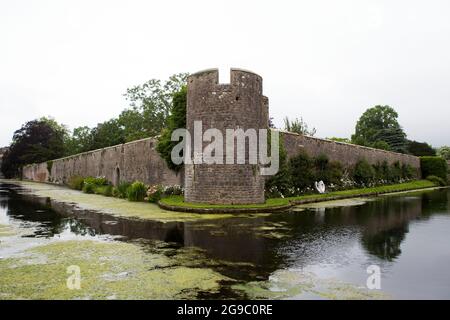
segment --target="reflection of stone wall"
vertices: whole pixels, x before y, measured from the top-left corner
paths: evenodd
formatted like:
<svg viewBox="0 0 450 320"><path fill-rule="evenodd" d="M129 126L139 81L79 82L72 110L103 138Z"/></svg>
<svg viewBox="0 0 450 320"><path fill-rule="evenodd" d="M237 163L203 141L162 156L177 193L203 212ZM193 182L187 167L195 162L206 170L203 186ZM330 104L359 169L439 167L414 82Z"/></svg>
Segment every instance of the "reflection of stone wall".
<svg viewBox="0 0 450 320"><path fill-rule="evenodd" d="M283 132L282 135L284 143L284 146L289 157L292 157L302 150L306 151L311 156L317 156L321 154L325 154L333 161L340 161L345 167L350 167L357 163L361 159L365 159L372 164L386 160L390 163L397 161L408 164L417 169L420 169L420 159L414 156L397 153L350 144L312 137L299 135L298 134ZM420 170L418 170L419 175Z"/></svg>
<svg viewBox="0 0 450 320"><path fill-rule="evenodd" d="M131 182L138 180L148 184L162 184L166 185L181 184L182 173L177 175L169 169L164 161L159 155L156 150L156 139L149 138L107 148L92 151L60 159L53 161L50 174L48 171L48 167L47 163L37 164L26 166L23 170L23 178L31 180L43 182L66 183L70 177L78 175L83 177L92 176L96 177L103 176L115 184L121 181Z"/></svg>

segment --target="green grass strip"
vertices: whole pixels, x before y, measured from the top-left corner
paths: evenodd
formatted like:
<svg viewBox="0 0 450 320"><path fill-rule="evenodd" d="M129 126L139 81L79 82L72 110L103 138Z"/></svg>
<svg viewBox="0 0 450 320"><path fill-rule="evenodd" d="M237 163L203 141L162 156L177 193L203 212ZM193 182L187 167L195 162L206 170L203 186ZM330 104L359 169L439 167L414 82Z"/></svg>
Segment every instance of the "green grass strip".
<svg viewBox="0 0 450 320"><path fill-rule="evenodd" d="M318 194L304 195L295 197L275 198L267 199L264 204L233 205L225 204L227 205L196 203L188 203L184 202L183 196L171 196L161 199L160 202L165 205L188 208L211 209L236 209L267 208L285 206L294 203L299 203L323 201L332 200L338 198L349 198L357 196L372 195L413 190L436 187L436 186L433 182L426 180L417 180L405 183L380 186L375 187L345 190L332 192L324 194Z"/></svg>

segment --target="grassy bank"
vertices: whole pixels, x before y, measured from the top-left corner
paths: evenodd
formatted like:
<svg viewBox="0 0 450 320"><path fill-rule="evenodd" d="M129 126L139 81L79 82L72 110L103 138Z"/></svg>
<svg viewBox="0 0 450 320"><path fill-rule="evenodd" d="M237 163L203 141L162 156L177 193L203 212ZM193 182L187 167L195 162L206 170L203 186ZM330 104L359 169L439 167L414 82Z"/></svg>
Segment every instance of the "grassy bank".
<svg viewBox="0 0 450 320"><path fill-rule="evenodd" d="M414 190L437 187L436 183L426 180L418 180L405 183L380 186L376 187L355 189L338 191L322 194L315 194L292 197L267 199L266 203L260 204L238 205L226 205L195 203L188 203L184 202L183 196L172 196L161 199L160 204L166 208L175 210L179 208L182 209L206 209L210 210L215 209L219 210L230 209L242 210L261 209L269 210L273 208L286 208L292 205L313 202L341 199L363 196L367 196Z"/></svg>

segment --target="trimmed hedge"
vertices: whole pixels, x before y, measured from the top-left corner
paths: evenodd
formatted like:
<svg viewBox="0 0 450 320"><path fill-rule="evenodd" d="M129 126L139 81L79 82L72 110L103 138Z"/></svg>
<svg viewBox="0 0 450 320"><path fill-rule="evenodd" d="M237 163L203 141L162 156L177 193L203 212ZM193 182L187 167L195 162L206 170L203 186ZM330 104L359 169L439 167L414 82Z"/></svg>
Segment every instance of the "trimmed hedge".
<svg viewBox="0 0 450 320"><path fill-rule="evenodd" d="M445 159L440 157L424 156L425 157L421 157L420 156L422 177L435 176L439 177L445 181L447 181L447 163Z"/></svg>

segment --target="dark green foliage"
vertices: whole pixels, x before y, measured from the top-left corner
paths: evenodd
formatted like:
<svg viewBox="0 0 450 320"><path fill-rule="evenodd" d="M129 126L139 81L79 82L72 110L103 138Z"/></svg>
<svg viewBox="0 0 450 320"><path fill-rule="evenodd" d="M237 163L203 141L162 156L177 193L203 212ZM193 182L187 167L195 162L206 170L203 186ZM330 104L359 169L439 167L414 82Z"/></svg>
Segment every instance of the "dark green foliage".
<svg viewBox="0 0 450 320"><path fill-rule="evenodd" d="M144 183L137 181L135 181L127 190L127 199L130 201L143 201L146 196L147 192L147 188Z"/></svg>
<svg viewBox="0 0 450 320"><path fill-rule="evenodd" d="M127 182L121 182L117 187L113 188L113 197L124 198L122 199L127 198L128 189L131 187L131 184Z"/></svg>
<svg viewBox="0 0 450 320"><path fill-rule="evenodd" d="M388 106L376 106L366 110L358 121L355 129L355 133L352 137L352 142L360 145L406 153L406 135L398 122L398 114L394 109Z"/></svg>
<svg viewBox="0 0 450 320"><path fill-rule="evenodd" d="M97 188L100 187L107 186L110 184L109 183L106 178L102 177L98 177L96 178L92 177L88 177L84 179L82 191L86 193L96 193Z"/></svg>
<svg viewBox="0 0 450 320"><path fill-rule="evenodd" d="M83 186L82 191L85 193L89 194L93 194L95 191L96 186L94 184L88 183L84 183Z"/></svg>
<svg viewBox="0 0 450 320"><path fill-rule="evenodd" d="M99 186L95 187L94 193L97 194L109 197L113 195L113 189L112 185L101 185L103 186Z"/></svg>
<svg viewBox="0 0 450 320"><path fill-rule="evenodd" d="M174 130L182 128L186 128L186 118L187 88L183 87L180 91L175 93L172 100L173 102L172 112L169 116L167 122L167 127L163 130L158 142L157 147L157 151L165 161L171 170L178 171L182 168L183 164L175 164L172 162L171 155L172 149L180 142L176 141L171 141L171 135Z"/></svg>
<svg viewBox="0 0 450 320"><path fill-rule="evenodd" d="M397 161L393 163L390 170L390 177L389 182L392 183L398 183L402 178L402 170L401 165L399 161Z"/></svg>
<svg viewBox="0 0 450 320"><path fill-rule="evenodd" d="M402 164L401 170L402 172L402 178L408 180L415 178L417 176L417 172L411 165L407 164Z"/></svg>
<svg viewBox="0 0 450 320"><path fill-rule="evenodd" d="M374 170L375 174L375 180L380 183L387 183L390 181L391 173L390 167L387 161L383 161L383 162L373 165Z"/></svg>
<svg viewBox="0 0 450 320"><path fill-rule="evenodd" d="M370 145L370 147L377 149L390 151L391 149L390 145L385 141L381 140L379 140Z"/></svg>
<svg viewBox="0 0 450 320"><path fill-rule="evenodd" d="M408 141L407 148L408 153L409 153L416 156L436 156L436 150L431 147L430 145L425 142L421 143L422 142L412 141Z"/></svg>
<svg viewBox="0 0 450 320"><path fill-rule="evenodd" d="M353 177L356 183L361 185L365 185L366 186L374 182L375 176L375 171L372 165L369 164L366 160L362 159L363 160L358 161L354 168Z"/></svg>
<svg viewBox="0 0 450 320"><path fill-rule="evenodd" d="M306 152L301 152L296 156L291 158L289 162L289 169L292 181L292 185L295 189L302 190L302 191L312 187L315 181L314 170L314 160L310 158Z"/></svg>
<svg viewBox="0 0 450 320"><path fill-rule="evenodd" d="M437 176L431 175L427 177L426 180L428 180L434 183L439 186L445 186L447 185L447 181Z"/></svg>
<svg viewBox="0 0 450 320"><path fill-rule="evenodd" d="M341 163L337 161L332 161L328 163L328 169L327 167L328 173L328 179L326 183L328 184L332 184L338 186L341 182L342 176L343 178L344 169Z"/></svg>
<svg viewBox="0 0 450 320"><path fill-rule="evenodd" d="M84 183L84 178L81 176L73 176L69 178L68 182L68 186L73 189L82 191Z"/></svg>
<svg viewBox="0 0 450 320"><path fill-rule="evenodd" d="M49 173L50 175L51 173L51 171L53 166L53 162L54 161L51 160L47 161L47 170Z"/></svg>
<svg viewBox="0 0 450 320"><path fill-rule="evenodd" d="M421 164L422 177L435 176L436 176L446 181L447 181L447 171L448 169L446 160L440 157L436 157L426 156L420 158Z"/></svg>
<svg viewBox="0 0 450 320"><path fill-rule="evenodd" d="M287 195L291 193L290 191L292 183L291 175L287 158L287 154L285 149L283 140L280 135L279 144L279 171L268 179L265 184L266 193L268 197L277 197L281 195ZM271 150L271 129L268 132L268 150Z"/></svg>
<svg viewBox="0 0 450 320"><path fill-rule="evenodd" d="M169 115L172 111L172 102L173 94L180 91L186 84L187 74L182 73L171 76L168 80L164 82L156 79L153 79L143 84L127 89L125 96L130 104L130 108L124 110L117 118L113 118L100 124L93 128L85 126L75 128L71 136L65 142L65 155L70 155L120 144L140 139L159 135L164 128L167 128Z"/></svg>
<svg viewBox="0 0 450 320"><path fill-rule="evenodd" d="M62 157L64 154L64 143L67 135L67 131L65 127L48 118L40 118L42 119L30 121L25 124L18 130L14 134L13 141L8 150L4 155L1 170L7 178L19 177L21 172L21 167L27 164L47 162L46 161Z"/></svg>

